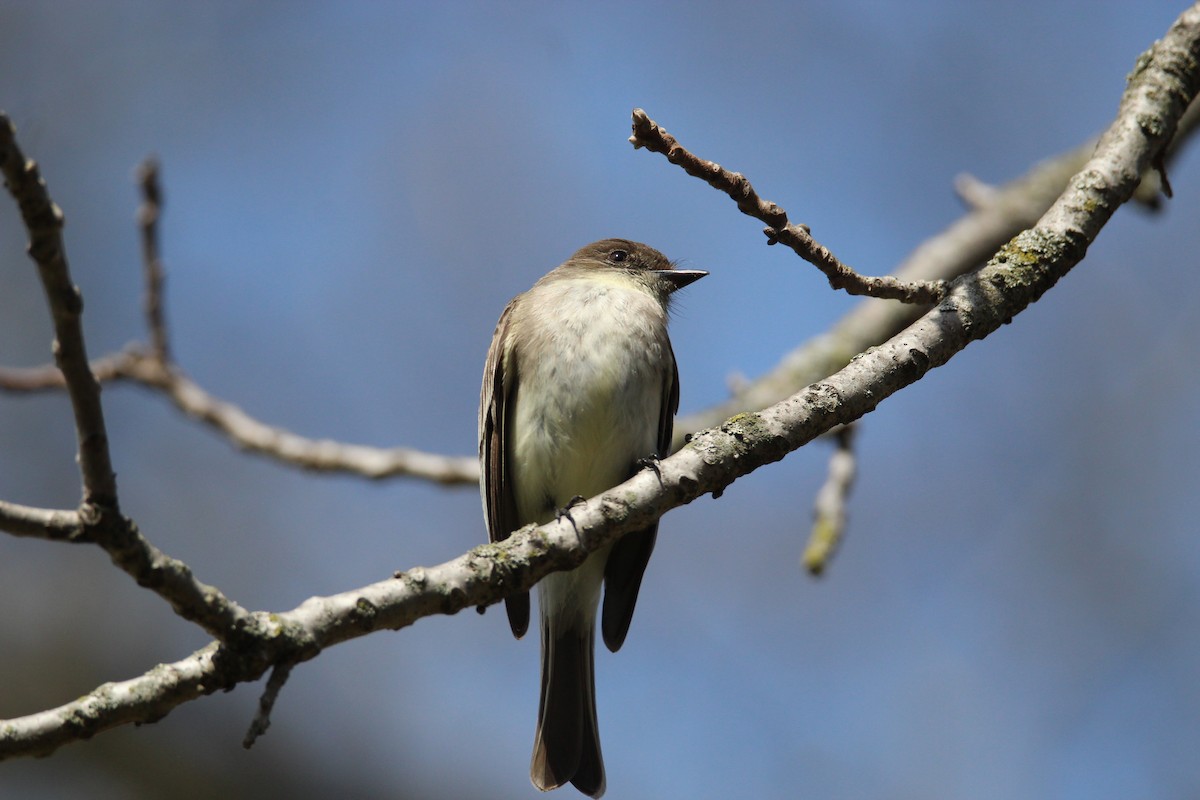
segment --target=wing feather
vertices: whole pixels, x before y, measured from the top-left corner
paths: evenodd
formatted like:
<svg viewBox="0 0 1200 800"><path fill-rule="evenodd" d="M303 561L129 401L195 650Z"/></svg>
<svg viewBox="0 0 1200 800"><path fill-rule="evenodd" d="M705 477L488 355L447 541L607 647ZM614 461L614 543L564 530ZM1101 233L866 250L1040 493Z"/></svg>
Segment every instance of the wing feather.
<svg viewBox="0 0 1200 800"><path fill-rule="evenodd" d="M499 319L486 360L481 391L479 422L479 449L481 472L481 490L490 542L501 541L520 525L517 519L515 499L509 467L506 433L511 417L511 401L517 382L515 353L508 334L511 317L518 298L509 303ZM529 592L523 592L506 597L505 604L510 626L515 637L520 638L528 631L530 612Z"/></svg>
<svg viewBox="0 0 1200 800"><path fill-rule="evenodd" d="M657 523L645 529L627 534L614 545L605 567L605 585L601 627L605 645L615 653L622 645L628 632L644 573L654 546L658 527ZM670 367L662 388L657 447L656 457L666 457L669 453L673 432L673 422L679 400L679 385L677 365L668 340L666 346ZM631 472L637 469L637 465L631 465Z"/></svg>

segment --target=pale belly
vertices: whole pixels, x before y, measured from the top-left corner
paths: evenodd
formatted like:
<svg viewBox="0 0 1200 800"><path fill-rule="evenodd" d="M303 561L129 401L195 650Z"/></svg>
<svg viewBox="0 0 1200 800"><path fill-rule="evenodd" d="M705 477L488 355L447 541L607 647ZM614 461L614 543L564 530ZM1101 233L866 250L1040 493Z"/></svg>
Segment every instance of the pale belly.
<svg viewBox="0 0 1200 800"><path fill-rule="evenodd" d="M588 324L565 325L546 338L555 354L549 358L519 361L520 384L515 397L510 457L518 513L522 522L545 522L576 496L591 497L628 478L637 460L655 454L670 355L663 348L665 319L656 301L640 292L600 288L584 293L564 293L564 303L576 307L572 319L588 319ZM600 315L586 313L590 303L604 303L605 313ZM645 324L647 315L654 324Z"/></svg>
<svg viewBox="0 0 1200 800"><path fill-rule="evenodd" d="M639 459L656 454L660 414L672 364L665 343L665 314L655 300L641 292L603 288L563 293L562 302L574 308L573 320L587 319L590 323L561 326L546 337L555 352L551 358L519 361L520 386L516 392L509 462L518 514L522 522L548 522L576 496L589 497L613 487L631 476ZM608 548L594 553L577 570L549 575L540 585L542 614L556 608L557 624L573 625L572 618L589 626L596 610ZM587 314L588 303L605 303L605 314Z"/></svg>

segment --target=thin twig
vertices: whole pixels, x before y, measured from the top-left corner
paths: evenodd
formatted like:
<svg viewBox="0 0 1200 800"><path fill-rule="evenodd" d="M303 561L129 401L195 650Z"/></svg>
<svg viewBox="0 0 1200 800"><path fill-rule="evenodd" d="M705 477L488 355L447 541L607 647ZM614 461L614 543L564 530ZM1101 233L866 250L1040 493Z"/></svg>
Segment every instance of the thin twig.
<svg viewBox="0 0 1200 800"><path fill-rule="evenodd" d="M169 344L164 309L164 289L165 271L160 258L158 224L162 211L162 195L159 180L159 164L156 158L150 157L142 162L137 171L137 178L142 194L143 201L137 212L137 221L141 234L145 288L144 293L144 309L153 355L164 364L170 362Z"/></svg>
<svg viewBox="0 0 1200 800"><path fill-rule="evenodd" d="M0 390L11 393L34 393L64 390L65 384L61 371L51 363L32 367L9 367L0 365ZM146 356L141 345L129 345L126 349L95 359L91 362L91 370L96 379L102 383L134 379L128 374L132 363Z"/></svg>
<svg viewBox="0 0 1200 800"><path fill-rule="evenodd" d="M63 374L75 420L84 503L106 513L119 513L115 474L112 466L98 382L91 373L81 323L82 297L71 278L62 238L63 213L51 199L35 162L26 158L16 142L14 125L6 115L0 112L0 167L8 190L17 203L30 238L28 253L36 264L51 312L55 334L53 349L56 364Z"/></svg>
<svg viewBox="0 0 1200 800"><path fill-rule="evenodd" d="M890 276L878 277L862 276L841 261L828 249L813 239L807 226L790 223L786 211L777 204L760 198L748 179L742 174L729 171L717 164L694 155L638 108L632 111L632 135L629 140L633 146L664 154L669 161L731 197L742 212L765 223L768 244L783 243L823 272L833 288L846 290L849 294L897 300L915 304L929 304L939 301L945 294L947 286L944 281L902 281Z"/></svg>
<svg viewBox="0 0 1200 800"><path fill-rule="evenodd" d="M82 535L83 527L78 511L31 507L0 500L0 529L17 536L36 538L58 541L76 541Z"/></svg>
<svg viewBox="0 0 1200 800"><path fill-rule="evenodd" d="M478 483L478 458L446 456L403 447L381 448L322 439L310 439L253 418L239 407L210 394L192 380L176 366L164 364L143 346L135 344L93 363L93 368L103 381L129 381L162 393L183 413L221 432L236 447L309 471L332 473L350 473L373 479L415 477L447 485L460 485ZM62 389L62 375L51 365L27 368L0 367L0 389L13 392L29 392Z"/></svg>
<svg viewBox="0 0 1200 800"><path fill-rule="evenodd" d="M955 192L968 208L977 209L985 207L995 201L998 192L998 188L981 180L969 173L963 172L956 176L953 183Z"/></svg>
<svg viewBox="0 0 1200 800"><path fill-rule="evenodd" d="M814 502L814 523L801 560L806 568L814 577L822 575L840 544L846 528L848 499L856 474L856 462L853 445L857 424L840 427L833 435L836 447L830 458L827 481L818 492Z"/></svg>
<svg viewBox="0 0 1200 800"><path fill-rule="evenodd" d="M292 662L285 662L275 666L272 670L260 699L258 709L242 742L244 749L251 749L257 739L270 728L270 716L279 694L286 682L294 665Z"/></svg>

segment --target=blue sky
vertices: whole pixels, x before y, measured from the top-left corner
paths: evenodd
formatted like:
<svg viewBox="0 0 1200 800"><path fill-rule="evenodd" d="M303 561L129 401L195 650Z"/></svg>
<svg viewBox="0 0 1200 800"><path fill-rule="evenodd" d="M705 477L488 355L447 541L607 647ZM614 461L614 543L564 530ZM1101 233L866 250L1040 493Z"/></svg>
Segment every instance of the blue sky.
<svg viewBox="0 0 1200 800"><path fill-rule="evenodd" d="M672 325L686 412L724 400L730 374L758 375L855 306L710 188L627 141L630 109L640 106L696 152L741 172L850 264L878 275L962 213L951 184L960 171L999 183L1095 134L1109 122L1135 57L1166 30L1183 3L522 4L280 3L10 3L0 10L0 99L68 217L67 240L94 354L141 335L133 167L150 152L163 161L169 320L180 365L206 387L260 418L310 436L471 454L480 368L503 304L584 243L610 235L639 239L712 275L687 290ZM1197 497L1197 159L1189 151L1171 174L1177 197L1158 216L1122 209L1074 273L1011 324L883 405L864 422L849 538L826 578L813 582L797 566L829 450L815 445L666 517L626 648L598 655L597 682L610 797L1179 797L1200 789L1193 756L1200 744L1200 558ZM176 796L223 775L252 794L285 784L319 798L348 779L361 796L533 797L526 775L536 704L537 641L512 642L501 614L437 619L337 647L297 669L279 701L270 733L247 755L239 743L257 702L256 686L185 706L154 726L116 731L42 761L5 764L0 785L59 796ZM150 539L248 607L278 609L456 555L486 536L475 491L303 475L239 453L137 387L110 387L104 394L124 505ZM205 640L92 550L0 538L1 717L27 713L185 655ZM59 507L78 502L69 415L62 398L0 396L0 497ZM0 210L0 364L37 364L48 358L49 328L12 208Z"/></svg>

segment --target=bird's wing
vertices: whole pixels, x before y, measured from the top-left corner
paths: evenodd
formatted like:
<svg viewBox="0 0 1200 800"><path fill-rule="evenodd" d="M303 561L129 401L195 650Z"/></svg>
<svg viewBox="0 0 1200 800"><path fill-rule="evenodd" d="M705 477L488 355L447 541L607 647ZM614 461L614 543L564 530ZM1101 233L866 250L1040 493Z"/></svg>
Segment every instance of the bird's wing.
<svg viewBox="0 0 1200 800"><path fill-rule="evenodd" d="M504 540L518 526L514 490L509 470L506 434L511 415L511 401L516 384L516 359L514 349L508 345L508 328L516 299L505 308L500 318L486 359L481 392L479 419L479 448L481 471L481 490L490 542ZM530 612L529 592L523 592L508 596L505 601L510 627L518 639L528 630Z"/></svg>
<svg viewBox="0 0 1200 800"><path fill-rule="evenodd" d="M628 632L644 573L654 546L658 526L656 522L648 528L627 534L614 545L605 567L605 585L601 627L606 646L614 652L620 648ZM663 386L658 424L657 453L644 455L664 458L668 455L673 433L673 422L679 400L679 385L677 365L668 341L667 352L670 362L670 370Z"/></svg>

